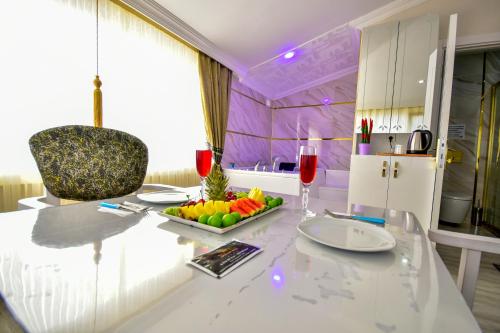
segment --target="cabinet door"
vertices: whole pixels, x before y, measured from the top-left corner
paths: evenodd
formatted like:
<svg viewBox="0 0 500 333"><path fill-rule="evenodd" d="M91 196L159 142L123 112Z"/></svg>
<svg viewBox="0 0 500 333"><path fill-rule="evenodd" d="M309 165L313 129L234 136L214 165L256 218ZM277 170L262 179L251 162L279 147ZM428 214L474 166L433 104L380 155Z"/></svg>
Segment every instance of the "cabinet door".
<svg viewBox="0 0 500 333"><path fill-rule="evenodd" d="M436 53L438 42L438 37L439 19L437 15L427 15L413 19L400 21L399 28L396 67L394 86L393 115L391 121L391 132L396 133L409 133L416 129L430 128L429 120L425 116L425 112L432 113L432 108L426 111L426 92L429 91L431 100L432 98L435 72L435 65L429 63L433 61L430 56Z"/></svg>
<svg viewBox="0 0 500 333"><path fill-rule="evenodd" d="M358 204L384 208L386 207L387 193L390 168L390 157L369 155L351 155L351 161L348 199L349 207L353 204Z"/></svg>
<svg viewBox="0 0 500 333"><path fill-rule="evenodd" d="M429 230L431 218L436 167L435 158L431 157L391 157L391 168L387 201L387 209L393 209L407 211L414 213L425 231Z"/></svg>
<svg viewBox="0 0 500 333"><path fill-rule="evenodd" d="M360 133L361 123L360 119L365 117L374 119L373 133L388 133L390 126L391 108L396 60L396 53L398 26L398 21L363 29L361 37L361 44L359 64L356 109L356 122L355 129L357 133Z"/></svg>

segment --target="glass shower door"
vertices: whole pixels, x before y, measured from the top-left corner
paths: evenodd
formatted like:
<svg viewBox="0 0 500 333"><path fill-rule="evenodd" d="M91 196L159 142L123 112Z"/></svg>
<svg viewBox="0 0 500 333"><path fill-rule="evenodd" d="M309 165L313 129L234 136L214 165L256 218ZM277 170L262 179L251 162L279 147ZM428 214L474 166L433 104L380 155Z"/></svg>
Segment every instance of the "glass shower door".
<svg viewBox="0 0 500 333"><path fill-rule="evenodd" d="M483 221L500 231L500 140L500 82L497 82L485 95L485 102L490 98L490 123L488 144L485 179L483 197L484 206L483 217Z"/></svg>

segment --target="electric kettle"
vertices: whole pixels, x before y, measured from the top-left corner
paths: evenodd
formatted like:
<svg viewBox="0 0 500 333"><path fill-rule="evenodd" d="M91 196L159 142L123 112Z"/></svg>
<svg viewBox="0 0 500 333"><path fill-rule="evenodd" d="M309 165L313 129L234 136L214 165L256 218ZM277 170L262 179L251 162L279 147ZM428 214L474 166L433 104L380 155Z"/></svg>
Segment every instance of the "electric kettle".
<svg viewBox="0 0 500 333"><path fill-rule="evenodd" d="M407 146L407 154L427 154L428 149L431 147L432 139L432 133L427 130L422 130L418 129L420 130L416 130L410 135Z"/></svg>

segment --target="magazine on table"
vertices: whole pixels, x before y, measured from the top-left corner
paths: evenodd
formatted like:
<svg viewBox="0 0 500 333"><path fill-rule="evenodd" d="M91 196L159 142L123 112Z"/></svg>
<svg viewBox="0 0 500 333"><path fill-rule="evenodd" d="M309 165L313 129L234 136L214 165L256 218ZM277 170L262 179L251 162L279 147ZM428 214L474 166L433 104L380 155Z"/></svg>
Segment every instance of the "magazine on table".
<svg viewBox="0 0 500 333"><path fill-rule="evenodd" d="M220 278L226 275L230 272L249 260L264 250L256 246L241 242L237 240L233 240L207 253L198 256L190 260L188 263L201 270L215 277Z"/></svg>

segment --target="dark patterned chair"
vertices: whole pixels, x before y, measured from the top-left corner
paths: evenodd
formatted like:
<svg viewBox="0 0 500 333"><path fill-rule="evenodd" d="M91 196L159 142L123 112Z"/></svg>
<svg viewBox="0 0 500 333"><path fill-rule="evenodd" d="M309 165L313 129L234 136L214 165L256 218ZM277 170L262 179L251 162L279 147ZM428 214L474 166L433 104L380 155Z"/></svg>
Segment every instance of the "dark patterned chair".
<svg viewBox="0 0 500 333"><path fill-rule="evenodd" d="M48 129L35 134L29 139L29 145L36 162L46 188L56 198L83 201L99 200L108 198L124 196L140 189L145 178L148 161L148 151L146 145L138 138L127 133L112 129L75 125L71 125Z"/></svg>

